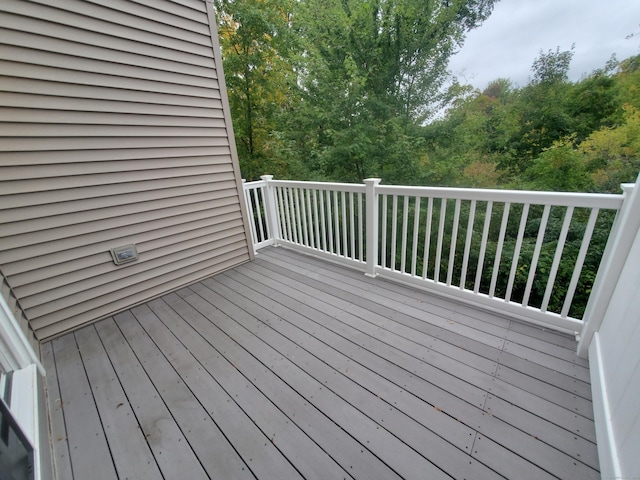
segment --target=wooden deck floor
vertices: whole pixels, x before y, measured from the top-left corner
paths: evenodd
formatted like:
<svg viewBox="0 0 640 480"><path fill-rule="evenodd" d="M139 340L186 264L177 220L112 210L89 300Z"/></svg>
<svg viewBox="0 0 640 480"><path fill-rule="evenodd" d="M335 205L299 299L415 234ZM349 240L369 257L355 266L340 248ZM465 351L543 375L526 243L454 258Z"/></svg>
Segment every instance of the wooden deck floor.
<svg viewBox="0 0 640 480"><path fill-rule="evenodd" d="M283 249L263 249L256 260L42 345L48 382L55 459L59 479L300 479L517 479L599 479L587 362L576 357L574 339L483 312Z"/></svg>

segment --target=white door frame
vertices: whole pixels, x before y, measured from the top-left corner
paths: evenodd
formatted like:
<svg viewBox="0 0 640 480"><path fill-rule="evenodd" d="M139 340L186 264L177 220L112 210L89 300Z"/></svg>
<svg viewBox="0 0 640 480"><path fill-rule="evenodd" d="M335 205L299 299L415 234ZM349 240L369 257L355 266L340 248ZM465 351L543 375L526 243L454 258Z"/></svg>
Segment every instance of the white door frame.
<svg viewBox="0 0 640 480"><path fill-rule="evenodd" d="M43 414L40 410L42 390L38 390L38 382L43 382L45 375L45 370L3 296L0 295L0 366L3 372L12 372L11 393L9 400L11 413L24 434L32 445L34 453L34 480L44 480L43 475L41 457L41 445L47 445L47 441L41 436L39 416Z"/></svg>

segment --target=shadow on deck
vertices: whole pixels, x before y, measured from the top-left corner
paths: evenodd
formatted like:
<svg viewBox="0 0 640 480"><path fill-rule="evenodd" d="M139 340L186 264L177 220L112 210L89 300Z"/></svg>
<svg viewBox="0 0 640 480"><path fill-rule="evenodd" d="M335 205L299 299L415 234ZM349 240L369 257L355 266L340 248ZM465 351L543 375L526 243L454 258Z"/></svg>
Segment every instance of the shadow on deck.
<svg viewBox="0 0 640 480"><path fill-rule="evenodd" d="M599 479L588 362L577 357L573 338L479 311L450 301L279 248L262 249L256 260L44 344L55 462L59 479L245 479L386 479Z"/></svg>

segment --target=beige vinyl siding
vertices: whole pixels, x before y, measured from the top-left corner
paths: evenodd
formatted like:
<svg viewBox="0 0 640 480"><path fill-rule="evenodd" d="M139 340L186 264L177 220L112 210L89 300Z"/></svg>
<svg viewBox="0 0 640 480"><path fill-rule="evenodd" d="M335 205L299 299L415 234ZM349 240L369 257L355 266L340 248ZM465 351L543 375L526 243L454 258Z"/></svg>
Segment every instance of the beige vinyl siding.
<svg viewBox="0 0 640 480"><path fill-rule="evenodd" d="M6 265L7 272L11 272L13 267L21 266L21 270L16 270L16 274L11 277L17 288L27 284L41 280L46 281L61 274L86 268L91 268L92 262L86 258L105 254L109 246L115 241L125 240L130 237L110 238L102 242L97 238L90 239L95 242L64 251L41 255ZM210 216L205 212L199 212L199 215L187 215L183 224L172 223L168 227L169 220L164 219L153 223L153 227L158 229L139 231L122 231L128 235L135 235L140 244L154 240L159 241L178 232L187 234L193 230L195 231L211 225ZM215 227L222 228L234 228L232 222L238 221L237 211L225 214L217 214ZM50 287L57 285L56 281L51 281Z"/></svg>
<svg viewBox="0 0 640 480"><path fill-rule="evenodd" d="M202 0L97 1L89 0L3 0L0 4L0 265L36 336L44 340L251 259L238 167L211 5ZM126 265L114 266L109 249L131 243L137 246L140 260Z"/></svg>
<svg viewBox="0 0 640 480"><path fill-rule="evenodd" d="M44 303L44 297L49 297L46 301L53 301L60 297L57 293L61 288L79 281L86 281L96 285L106 283L109 276L113 276L114 272L109 268L107 255L105 252L91 255L78 260L54 265L39 276L40 280L30 280L29 271L23 276L13 280L16 290L21 294L23 306L28 307ZM212 242L231 238L234 243L240 240L239 235L243 235L243 227L240 221L235 220L224 224L189 231L167 237L156 238L147 242L141 242L137 245L148 253L146 257L148 262L158 259L162 260L164 256L172 253L178 248L182 249L209 246ZM132 266L131 274L140 267ZM50 281L54 276L55 282ZM38 294L41 298L34 298Z"/></svg>

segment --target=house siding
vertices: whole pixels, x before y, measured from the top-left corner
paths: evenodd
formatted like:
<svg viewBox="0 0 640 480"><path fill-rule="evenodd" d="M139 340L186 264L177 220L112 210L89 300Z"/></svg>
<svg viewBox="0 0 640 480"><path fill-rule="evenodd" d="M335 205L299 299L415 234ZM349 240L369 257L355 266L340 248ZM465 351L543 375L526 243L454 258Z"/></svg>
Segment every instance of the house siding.
<svg viewBox="0 0 640 480"><path fill-rule="evenodd" d="M89 0L3 0L0 4L0 266L38 340L47 339L251 259L240 179L212 7L203 0L112 1L102 4ZM131 243L136 244L140 260L120 266L113 265L109 249Z"/></svg>

